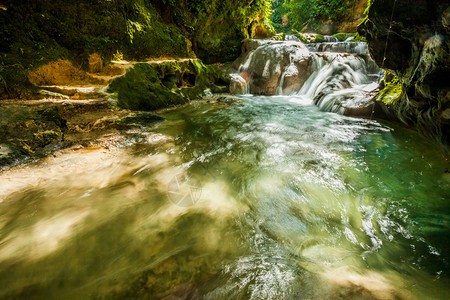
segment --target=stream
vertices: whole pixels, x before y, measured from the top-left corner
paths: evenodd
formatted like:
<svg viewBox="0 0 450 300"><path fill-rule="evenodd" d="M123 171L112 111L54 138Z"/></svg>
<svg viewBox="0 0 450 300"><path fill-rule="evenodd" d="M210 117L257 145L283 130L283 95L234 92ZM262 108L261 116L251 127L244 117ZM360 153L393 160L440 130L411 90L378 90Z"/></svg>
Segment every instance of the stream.
<svg viewBox="0 0 450 300"><path fill-rule="evenodd" d="M450 289L448 268L449 252L450 179L446 170L446 157L437 146L415 132L386 121L345 116L352 112L371 112L371 99L383 74L367 55L367 44L331 40L324 43L304 45L297 42L250 41L253 45L243 58L235 76L241 90L258 94L266 92L277 96L256 96L249 94L223 97L218 101L195 101L188 105L158 111L165 121L103 138L98 147L76 147L60 151L44 159L3 171L0 178L0 299L319 299L448 299Z"/></svg>
<svg viewBox="0 0 450 300"><path fill-rule="evenodd" d="M22 167L0 173L0 298L79 299L89 298L198 299L447 299L450 291L448 278L449 180L444 175L445 158L434 145L413 131L382 121L358 119L323 111L302 96L260 96L242 95L224 103L198 102L160 112L167 120L142 131L130 131L124 136L111 141L109 148L83 148L71 150Z"/></svg>

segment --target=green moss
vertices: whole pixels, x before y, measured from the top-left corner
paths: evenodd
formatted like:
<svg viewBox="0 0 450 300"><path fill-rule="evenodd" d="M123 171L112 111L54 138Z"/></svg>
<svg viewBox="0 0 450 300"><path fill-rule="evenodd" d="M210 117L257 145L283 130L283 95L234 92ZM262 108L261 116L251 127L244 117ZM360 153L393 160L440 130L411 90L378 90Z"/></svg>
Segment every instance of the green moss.
<svg viewBox="0 0 450 300"><path fill-rule="evenodd" d="M224 78L219 66L215 65L206 66L199 60L172 61L166 61L159 63L138 63L128 70L125 76L116 79L109 85L108 92L117 94L117 103L120 107L135 110L140 110L149 111L186 103L194 99L200 98L208 88L214 90L216 82Z"/></svg>
<svg viewBox="0 0 450 300"><path fill-rule="evenodd" d="M123 108L148 111L180 104L187 103L186 99L180 95L173 92L165 86L162 83L154 66L146 63L139 63L129 70L127 71L126 75L115 80L110 85L108 91L117 93L118 99L118 105Z"/></svg>
<svg viewBox="0 0 450 300"><path fill-rule="evenodd" d="M324 42L324 36L320 34L316 34L314 40L313 39L312 43L319 43Z"/></svg>
<svg viewBox="0 0 450 300"><path fill-rule="evenodd" d="M138 61L150 58L169 57L177 58L198 56L207 62L231 61L239 56L241 39L258 35L270 34L272 27L269 19L271 0L255 0L250 2L209 0L193 1L184 0L176 1L137 0L79 1L68 2L61 0L46 1L42 0L26 0L20 1L4 0L6 10L0 9L0 88L16 86L21 87L30 86L26 76L28 72L50 61L61 59L70 59L76 67L88 68L87 59L94 52L99 53L106 61L115 58Z"/></svg>
<svg viewBox="0 0 450 300"><path fill-rule="evenodd" d="M365 24L369 21L369 14L370 8L373 3L373 0L368 0L367 6L365 10L364 11L364 19L360 22L362 23L358 24L358 27Z"/></svg>
<svg viewBox="0 0 450 300"><path fill-rule="evenodd" d="M386 71L385 75L383 79L385 86L377 95L376 98L377 101L381 101L386 104L394 104L399 100L401 99L403 94L403 90L402 86L397 77L393 74Z"/></svg>
<svg viewBox="0 0 450 300"><path fill-rule="evenodd" d="M366 41L365 37L360 36L359 33L355 32L356 33L337 33L332 36L335 37L339 39L339 41L345 41L349 38L352 37L354 38L350 41L353 42L366 42Z"/></svg>
<svg viewBox="0 0 450 300"><path fill-rule="evenodd" d="M308 38L299 32L293 34L298 38L298 39L304 43L307 43L308 42Z"/></svg>

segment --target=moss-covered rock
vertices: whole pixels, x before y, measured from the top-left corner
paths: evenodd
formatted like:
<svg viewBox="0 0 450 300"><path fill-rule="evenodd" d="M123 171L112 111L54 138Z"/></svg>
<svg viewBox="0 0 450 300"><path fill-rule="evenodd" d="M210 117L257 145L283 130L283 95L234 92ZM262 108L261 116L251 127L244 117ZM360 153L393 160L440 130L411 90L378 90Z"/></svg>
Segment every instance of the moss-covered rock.
<svg viewBox="0 0 450 300"><path fill-rule="evenodd" d="M314 37L314 39L310 42L315 43L321 43L325 41L324 38L324 36L320 34L316 34Z"/></svg>
<svg viewBox="0 0 450 300"><path fill-rule="evenodd" d="M359 33L355 32L356 33L338 33L331 35L334 37L338 38L340 42L341 41L345 41L350 38L351 38L350 42L366 42L366 41L365 37L360 36Z"/></svg>
<svg viewBox="0 0 450 300"><path fill-rule="evenodd" d="M138 63L128 70L125 76L113 80L108 89L109 92L116 93L117 97L117 104L121 107L134 110L140 110L149 111L186 103L203 95L207 89L214 91L217 84L226 83L226 79L223 75L219 66L215 65L206 66L199 60L184 60L180 61L167 61L148 63Z"/></svg>
<svg viewBox="0 0 450 300"><path fill-rule="evenodd" d="M301 42L306 43L308 42L308 38L304 35L301 33L298 33L294 34Z"/></svg>
<svg viewBox="0 0 450 300"><path fill-rule="evenodd" d="M186 103L186 100L180 95L174 92L166 86L164 86L155 68L151 64L143 63L139 63L129 70L127 71L126 75L113 81L110 85L108 91L113 92L117 92L119 106L124 108L136 110L152 110L173 105Z"/></svg>

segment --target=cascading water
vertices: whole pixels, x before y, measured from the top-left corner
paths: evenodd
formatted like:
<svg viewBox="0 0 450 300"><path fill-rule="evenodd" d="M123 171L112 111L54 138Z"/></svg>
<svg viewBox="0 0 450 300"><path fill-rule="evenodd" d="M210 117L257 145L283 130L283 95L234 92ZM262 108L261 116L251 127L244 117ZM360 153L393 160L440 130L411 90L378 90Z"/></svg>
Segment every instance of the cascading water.
<svg viewBox="0 0 450 300"><path fill-rule="evenodd" d="M339 42L339 39L336 37L325 35L324 38L324 42L330 43L331 42Z"/></svg>
<svg viewBox="0 0 450 300"><path fill-rule="evenodd" d="M351 55L349 56L338 54L327 55L325 60L322 56L314 56L313 60L314 62L313 72L297 94L303 98L310 99L324 111L329 111L344 114L350 109L354 108L358 108L367 104L370 97L369 93L377 88L378 82L371 79L368 75L365 61L360 57Z"/></svg>
<svg viewBox="0 0 450 300"><path fill-rule="evenodd" d="M325 40L330 42L303 45L303 43L294 41L294 36L287 36L288 42L274 42L266 41L260 45L250 49L239 61L238 71L250 74L246 90L252 94L279 95L296 95L303 100L316 104L323 110L344 114L361 115L371 114L370 104L373 97L372 91L376 89L382 73L369 57L366 43L342 42L337 42L335 37L326 36ZM239 89L235 89L235 93L240 94ZM244 81L239 78L235 81Z"/></svg>
<svg viewBox="0 0 450 300"><path fill-rule="evenodd" d="M350 42L344 41L346 42L334 42L314 43L306 44L308 49L313 52L334 52L349 53L353 53L363 55L368 55L369 53L367 43L363 42Z"/></svg>

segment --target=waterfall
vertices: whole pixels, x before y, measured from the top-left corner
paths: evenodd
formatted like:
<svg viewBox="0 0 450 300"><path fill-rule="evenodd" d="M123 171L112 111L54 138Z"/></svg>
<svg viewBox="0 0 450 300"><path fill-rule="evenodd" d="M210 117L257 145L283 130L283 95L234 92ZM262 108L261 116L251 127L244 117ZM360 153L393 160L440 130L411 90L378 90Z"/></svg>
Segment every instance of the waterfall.
<svg viewBox="0 0 450 300"><path fill-rule="evenodd" d="M283 95L283 87L286 74L286 72L284 72L281 77L280 80L279 86L278 86L277 90L277 94L279 95Z"/></svg>
<svg viewBox="0 0 450 300"><path fill-rule="evenodd" d="M285 37L285 41L295 41L300 42L300 39L294 35L286 35Z"/></svg>
<svg viewBox="0 0 450 300"><path fill-rule="evenodd" d="M362 55L365 54L369 54L367 43L363 42L352 42L346 41L344 42L334 42L314 43L306 44L307 48L312 52L330 52L349 53L353 53Z"/></svg>
<svg viewBox="0 0 450 300"><path fill-rule="evenodd" d="M339 42L339 39L336 37L325 35L324 38L324 42Z"/></svg>
<svg viewBox="0 0 450 300"><path fill-rule="evenodd" d="M305 103L312 103L318 106L321 110L335 112L343 114L367 114L374 95L373 91L377 88L381 71L369 57L367 44L363 42L336 42L336 38L329 36L324 37L325 43L304 44L297 41L292 36L287 36L288 41L281 42L269 41L257 42L250 40L248 47L244 43L243 48L250 49L236 63L237 73L232 76L233 93L237 94L247 92L262 95L291 95L300 99ZM245 80L241 75L246 74Z"/></svg>
<svg viewBox="0 0 450 300"><path fill-rule="evenodd" d="M349 110L353 110L365 106L370 99L369 95L379 84L368 74L366 64L363 58L353 55L338 53L322 57L318 55L314 56L315 71L310 76L298 93L299 96L310 99L322 110L346 114Z"/></svg>

